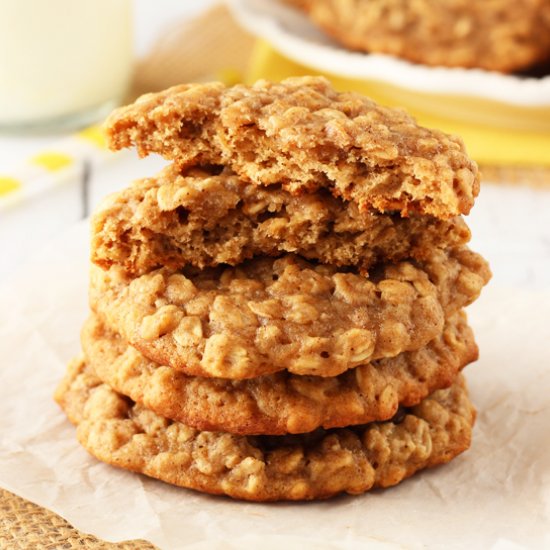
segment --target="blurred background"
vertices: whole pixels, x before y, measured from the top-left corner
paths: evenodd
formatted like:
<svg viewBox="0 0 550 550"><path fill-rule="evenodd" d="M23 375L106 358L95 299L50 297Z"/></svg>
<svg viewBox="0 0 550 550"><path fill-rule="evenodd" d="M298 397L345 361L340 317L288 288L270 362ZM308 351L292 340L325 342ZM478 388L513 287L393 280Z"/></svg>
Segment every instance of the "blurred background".
<svg viewBox="0 0 550 550"><path fill-rule="evenodd" d="M462 135L471 155L480 163L484 176L483 191L469 221L477 242L473 246L490 258L497 279L505 283L550 287L550 225L547 221L550 205L550 79L548 65L541 54L515 73L476 67L442 67L440 62L426 64L381 52L366 52L357 47L350 48L345 25L343 35L329 34L307 8L308 0L201 0L0 0L0 258L0 282L14 275L35 251L88 215L107 194L128 185L132 180L154 174L166 163L155 157L138 160L134 152L110 153L105 147L99 123L116 105L134 100L138 95L183 82L217 80L232 84L266 78L277 80L291 75L325 74L339 90L357 90L386 105L405 107L423 124ZM547 37L538 26L533 27L535 50L550 53L550 5L536 18L531 13L523 31L536 21L547 21ZM462 36L473 23L459 19L455 31ZM505 48L499 59L513 60Z"/></svg>

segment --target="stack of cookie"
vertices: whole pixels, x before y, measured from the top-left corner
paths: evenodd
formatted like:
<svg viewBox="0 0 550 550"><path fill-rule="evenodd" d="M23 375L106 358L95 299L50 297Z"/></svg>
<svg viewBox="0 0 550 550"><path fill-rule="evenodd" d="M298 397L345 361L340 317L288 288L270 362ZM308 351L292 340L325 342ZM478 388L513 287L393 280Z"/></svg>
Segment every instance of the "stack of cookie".
<svg viewBox="0 0 550 550"><path fill-rule="evenodd" d="M91 315L82 332L83 354L72 362L55 398L76 425L79 442L100 460L184 487L250 500L311 499L393 485L420 469L447 462L468 448L475 414L459 371L477 357L477 348L462 309L476 298L491 274L484 260L465 246L470 234L461 216L469 211L478 190L478 172L459 139L417 126L404 112L382 108L356 93L336 93L325 79L308 77L229 88L219 84L182 85L144 98L115 112L107 122L107 135L113 149L135 145L141 154L158 153L173 162L155 177L144 179L108 199L92 220Z"/></svg>

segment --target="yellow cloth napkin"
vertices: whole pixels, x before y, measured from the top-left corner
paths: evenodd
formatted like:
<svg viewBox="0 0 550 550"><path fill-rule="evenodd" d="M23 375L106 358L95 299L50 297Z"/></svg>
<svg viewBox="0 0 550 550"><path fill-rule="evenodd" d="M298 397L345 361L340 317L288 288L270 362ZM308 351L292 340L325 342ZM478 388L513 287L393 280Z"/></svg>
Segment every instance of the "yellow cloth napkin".
<svg viewBox="0 0 550 550"><path fill-rule="evenodd" d="M351 79L325 74L338 90L356 90L384 105L402 107L416 117L420 124L460 135L464 140L470 154L481 164L508 166L550 166L550 107L532 108L511 106L488 100L473 98L419 93L389 85L383 82ZM249 83L261 78L279 81L285 77L321 73L313 68L302 66L277 53L268 43L260 40L255 45L246 79Z"/></svg>
<svg viewBox="0 0 550 550"><path fill-rule="evenodd" d="M42 192L64 183L70 183L75 181L75 176L80 176L86 162L100 164L116 156L108 150L100 126L92 126L54 141L44 150L39 151L10 171L5 171L0 166L0 213L5 207L17 206L22 202Z"/></svg>

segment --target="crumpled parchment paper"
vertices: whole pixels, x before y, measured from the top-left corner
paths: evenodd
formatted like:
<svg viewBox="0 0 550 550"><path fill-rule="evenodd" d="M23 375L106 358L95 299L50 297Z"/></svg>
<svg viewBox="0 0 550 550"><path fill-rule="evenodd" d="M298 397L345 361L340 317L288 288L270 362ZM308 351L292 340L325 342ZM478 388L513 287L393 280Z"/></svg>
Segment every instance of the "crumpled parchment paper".
<svg viewBox="0 0 550 550"><path fill-rule="evenodd" d="M341 497L320 503L259 505L202 495L104 465L91 457L78 445L73 428L51 398L69 358L79 350L78 333L87 313L88 232L86 224L81 224L46 249L13 281L0 290L0 486L58 513L77 528L111 541L144 538L163 548L306 548L422 548L426 547L506 549L550 547L550 291L526 291L494 284L485 289L480 300L468 309L481 351L480 361L466 369L473 400L479 410L472 448L448 465L422 473L389 490L377 491L358 497Z"/></svg>

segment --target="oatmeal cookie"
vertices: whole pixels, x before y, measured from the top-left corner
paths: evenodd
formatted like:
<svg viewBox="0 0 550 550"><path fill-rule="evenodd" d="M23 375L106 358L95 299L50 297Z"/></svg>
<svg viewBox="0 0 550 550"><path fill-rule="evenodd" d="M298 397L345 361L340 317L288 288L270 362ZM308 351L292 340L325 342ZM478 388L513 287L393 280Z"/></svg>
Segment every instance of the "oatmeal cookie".
<svg viewBox="0 0 550 550"><path fill-rule="evenodd" d="M244 435L261 434L277 435L310 432L320 427L327 429L354 425L389 419L395 415L399 406L413 406L438 389L449 387L464 366L477 359L477 347L464 314L460 312L447 321L442 334L422 349L366 364L333 378L294 375L284 372L241 381L211 378L190 377L169 367L160 366L147 359L115 333L107 329L95 315L85 324L82 334L83 351L87 362L101 380L112 388L160 415L201 430L220 431Z"/></svg>
<svg viewBox="0 0 550 550"><path fill-rule="evenodd" d="M550 59L550 2L546 0L485 0L479 3L468 0L338 0L286 0L306 10L313 21L344 46L356 50L391 54L422 64L453 67L480 68L507 73L524 69Z"/></svg>
<svg viewBox="0 0 550 550"><path fill-rule="evenodd" d="M368 277L330 266L313 264L293 255L286 255L280 258L255 258L233 268L186 269L179 271L160 269L133 279L117 266L105 271L92 265L89 303L111 329L120 334L143 354L157 363L179 369L191 375L237 379L250 378L282 370L304 375L335 376L350 368L375 360L419 349L442 332L445 318L475 300L490 274L487 265L480 256L466 249L435 251L425 263L402 262L379 267Z"/></svg>
<svg viewBox="0 0 550 550"><path fill-rule="evenodd" d="M413 408L407 409L390 421L327 431L321 429L308 434L279 436L242 436L219 432L198 431L181 423L168 420L137 404L103 384L81 358L72 362L65 378L56 391L56 399L72 422L77 424L77 439L95 457L114 466L141 473L180 486L214 494L225 494L235 498L255 501L324 499L343 492L358 494L375 487L392 486L421 469L448 462L469 447L475 411L469 400L461 376L448 390L439 390Z"/></svg>
<svg viewBox="0 0 550 550"><path fill-rule="evenodd" d="M257 255L277 256L285 252L297 253L308 259L337 266L357 266L361 272L382 261L393 262L408 258L422 259L435 248L461 246L469 240L470 232L461 217L443 220L430 216L413 215L404 218L397 214L381 214L373 210L360 211L356 204L333 197L326 189L297 197L277 185L265 188L244 181L227 168L218 174L201 169L192 169L183 175L174 164L163 170L158 176L137 181L131 186L107 199L92 219L92 261L104 268L119 264L131 275L140 275L160 267L179 269L189 264L202 268L222 264L236 265Z"/></svg>
<svg viewBox="0 0 550 550"><path fill-rule="evenodd" d="M113 150L135 145L142 156L155 151L183 167L216 165L230 168L244 180L259 185L277 185L293 194L302 194L324 189L335 196L354 203L362 210L374 209L383 212L399 212L402 216L415 212L446 218L468 213L479 190L479 176L476 164L468 157L461 139L436 130L420 127L405 111L381 107L355 92L339 93L322 77L289 78L281 83L261 81L252 86L238 85L228 89L221 83L180 85L159 93L142 96L134 104L118 109L108 118L105 128L108 141Z"/></svg>

